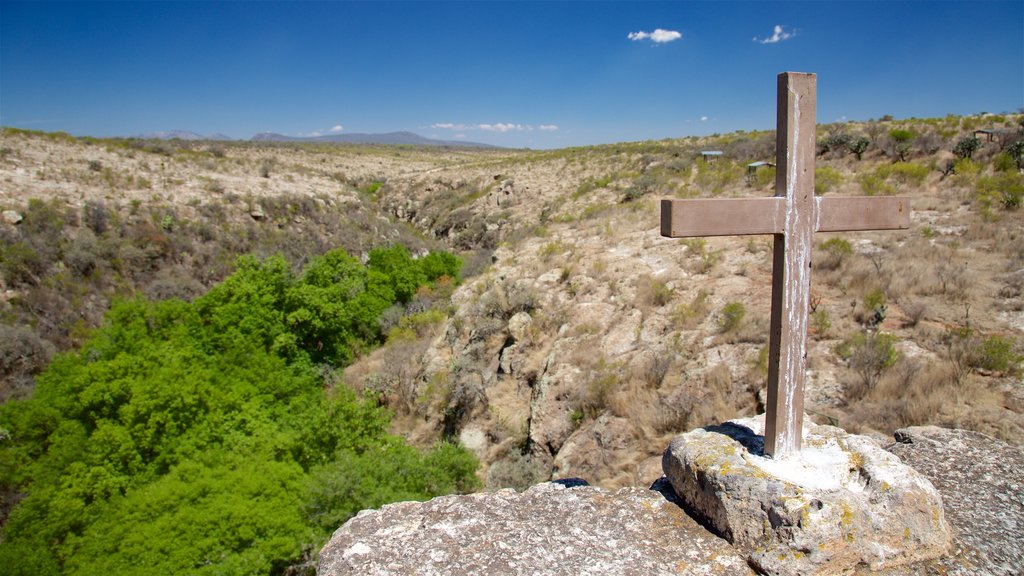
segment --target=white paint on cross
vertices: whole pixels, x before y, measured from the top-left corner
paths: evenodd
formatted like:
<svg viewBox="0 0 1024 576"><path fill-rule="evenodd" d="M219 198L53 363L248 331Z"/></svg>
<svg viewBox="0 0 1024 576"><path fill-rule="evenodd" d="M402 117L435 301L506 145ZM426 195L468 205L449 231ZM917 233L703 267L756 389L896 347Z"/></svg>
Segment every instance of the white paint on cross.
<svg viewBox="0 0 1024 576"><path fill-rule="evenodd" d="M788 72L778 75L776 154L776 195L770 198L661 200L661 235L670 237L770 234L774 235L772 296L768 386L765 428L765 455L780 457L800 451L801 441L812 245L814 232L909 229L909 200L897 197L815 197L814 178L816 135L816 75Z"/></svg>

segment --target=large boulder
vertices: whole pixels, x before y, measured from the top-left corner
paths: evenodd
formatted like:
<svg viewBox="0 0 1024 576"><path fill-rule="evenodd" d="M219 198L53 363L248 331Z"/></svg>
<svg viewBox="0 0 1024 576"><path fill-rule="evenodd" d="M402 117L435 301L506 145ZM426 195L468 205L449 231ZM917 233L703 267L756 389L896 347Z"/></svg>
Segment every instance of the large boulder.
<svg viewBox="0 0 1024 576"><path fill-rule="evenodd" d="M507 489L498 492L436 498L428 502L403 502L363 512L342 526L320 553L319 576L439 575L517 575L546 576L679 574L684 575L753 575L743 558L724 541L708 533L673 501L670 487L664 492L639 488L626 488L613 492L574 481L540 484L520 493Z"/></svg>
<svg viewBox="0 0 1024 576"><path fill-rule="evenodd" d="M945 512L954 534L954 547L951 554L941 561L943 574L981 576L1018 576L1024 573L1024 450L977 432L926 426L901 429L895 433L897 442L887 448L929 479L943 495Z"/></svg>
<svg viewBox="0 0 1024 576"><path fill-rule="evenodd" d="M693 574L709 575L754 574L746 563L750 549L714 535L687 514L699 515L689 506L683 506L665 477L650 490L630 488L612 492L575 481L541 484L519 494L510 490L387 505L378 510L364 511L341 527L321 552L319 571L320 576L436 574L552 575ZM831 571L860 576L1021 576L1024 567L1024 451L976 432L925 427L896 431L897 442L886 448L921 473L923 486L934 485L940 493L954 540L947 553L939 558L900 565L886 564L876 572L867 563L852 565L771 564L762 556L755 565L764 574L783 566L799 574L826 574ZM825 502L820 510L811 510L794 517L784 506L775 510L763 528L794 521L797 526L824 520ZM879 520L858 516L852 508L845 524L842 514L837 523L857 540L876 527ZM745 449L757 452L760 438L750 428L728 432ZM857 468L878 475L876 461L887 462L886 454L872 454ZM885 487L865 480L864 489L884 500L889 496ZM810 451L822 446L814 441L806 443ZM911 541L905 546L911 550L918 545ZM819 483L829 476L817 473ZM799 494L790 502L801 503ZM778 494L785 493L780 480ZM907 519L888 519L899 524ZM705 514L700 518L711 527Z"/></svg>
<svg viewBox="0 0 1024 576"><path fill-rule="evenodd" d="M947 550L951 539L939 493L927 479L867 437L851 435L838 428L811 424L803 429L803 450L776 460L763 455L764 415L690 431L674 439L663 457L663 470L687 509L717 533L747 553L749 561L764 573L776 575L847 574L860 564L875 570L941 557Z"/></svg>

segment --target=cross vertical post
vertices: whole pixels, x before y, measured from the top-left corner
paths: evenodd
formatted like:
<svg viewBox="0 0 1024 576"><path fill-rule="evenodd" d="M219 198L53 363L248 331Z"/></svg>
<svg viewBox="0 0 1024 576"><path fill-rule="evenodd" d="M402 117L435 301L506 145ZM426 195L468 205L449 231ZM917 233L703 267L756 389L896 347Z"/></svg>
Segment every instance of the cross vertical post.
<svg viewBox="0 0 1024 576"><path fill-rule="evenodd" d="M777 83L776 178L776 197L785 197L781 233L774 233L772 299L769 345L769 366L765 428L765 454L780 456L800 450L803 419L803 396L806 362L806 338L810 287L811 253L816 216L814 190L816 143L816 76L812 74L787 72L779 75Z"/></svg>

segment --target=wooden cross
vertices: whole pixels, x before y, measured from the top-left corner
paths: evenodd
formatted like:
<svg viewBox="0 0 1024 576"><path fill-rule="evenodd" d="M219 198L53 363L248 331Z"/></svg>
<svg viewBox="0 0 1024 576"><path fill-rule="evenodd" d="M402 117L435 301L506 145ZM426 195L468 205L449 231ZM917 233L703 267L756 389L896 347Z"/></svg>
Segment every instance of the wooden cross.
<svg viewBox="0 0 1024 576"><path fill-rule="evenodd" d="M764 454L779 457L799 451L801 444L812 243L814 232L909 229L909 200L896 197L815 197L814 180L816 148L816 75L788 72L779 75L777 84L776 193L773 198L661 200L661 235L668 237L682 237L769 234L774 235L768 387L766 413Z"/></svg>

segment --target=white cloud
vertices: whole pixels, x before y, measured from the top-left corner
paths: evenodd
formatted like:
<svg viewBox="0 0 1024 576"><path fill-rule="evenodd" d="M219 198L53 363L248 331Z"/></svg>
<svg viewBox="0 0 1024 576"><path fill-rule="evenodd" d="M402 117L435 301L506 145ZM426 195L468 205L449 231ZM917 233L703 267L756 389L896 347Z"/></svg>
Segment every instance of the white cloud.
<svg viewBox="0 0 1024 576"><path fill-rule="evenodd" d="M528 127L519 124L501 123L495 124L482 124L478 125L479 130L498 132L503 133L511 131L517 131L532 130L532 127Z"/></svg>
<svg viewBox="0 0 1024 576"><path fill-rule="evenodd" d="M709 117L707 116L701 116L700 119L700 121L704 122L708 121Z"/></svg>
<svg viewBox="0 0 1024 576"><path fill-rule="evenodd" d="M774 25L773 34L769 37L761 39L755 36L752 40L765 44L772 44L787 40L795 36L796 35L795 31L786 31L783 25Z"/></svg>
<svg viewBox="0 0 1024 576"><path fill-rule="evenodd" d="M532 125L527 125L515 123L493 123L467 124L446 122L447 123L433 123L430 127L434 129L442 129L462 132L467 131L484 131L501 133L514 132L531 132L535 130L545 131L549 132L558 130L559 126L552 124L542 124L536 127Z"/></svg>
<svg viewBox="0 0 1024 576"><path fill-rule="evenodd" d="M344 129L342 125L339 124L334 126L329 129L330 132L335 133L343 131Z"/></svg>
<svg viewBox="0 0 1024 576"><path fill-rule="evenodd" d="M672 30L666 30L658 28L652 32L640 31L629 33L627 36L629 40L636 41L650 40L655 43L666 43L681 39L682 35L680 32Z"/></svg>

